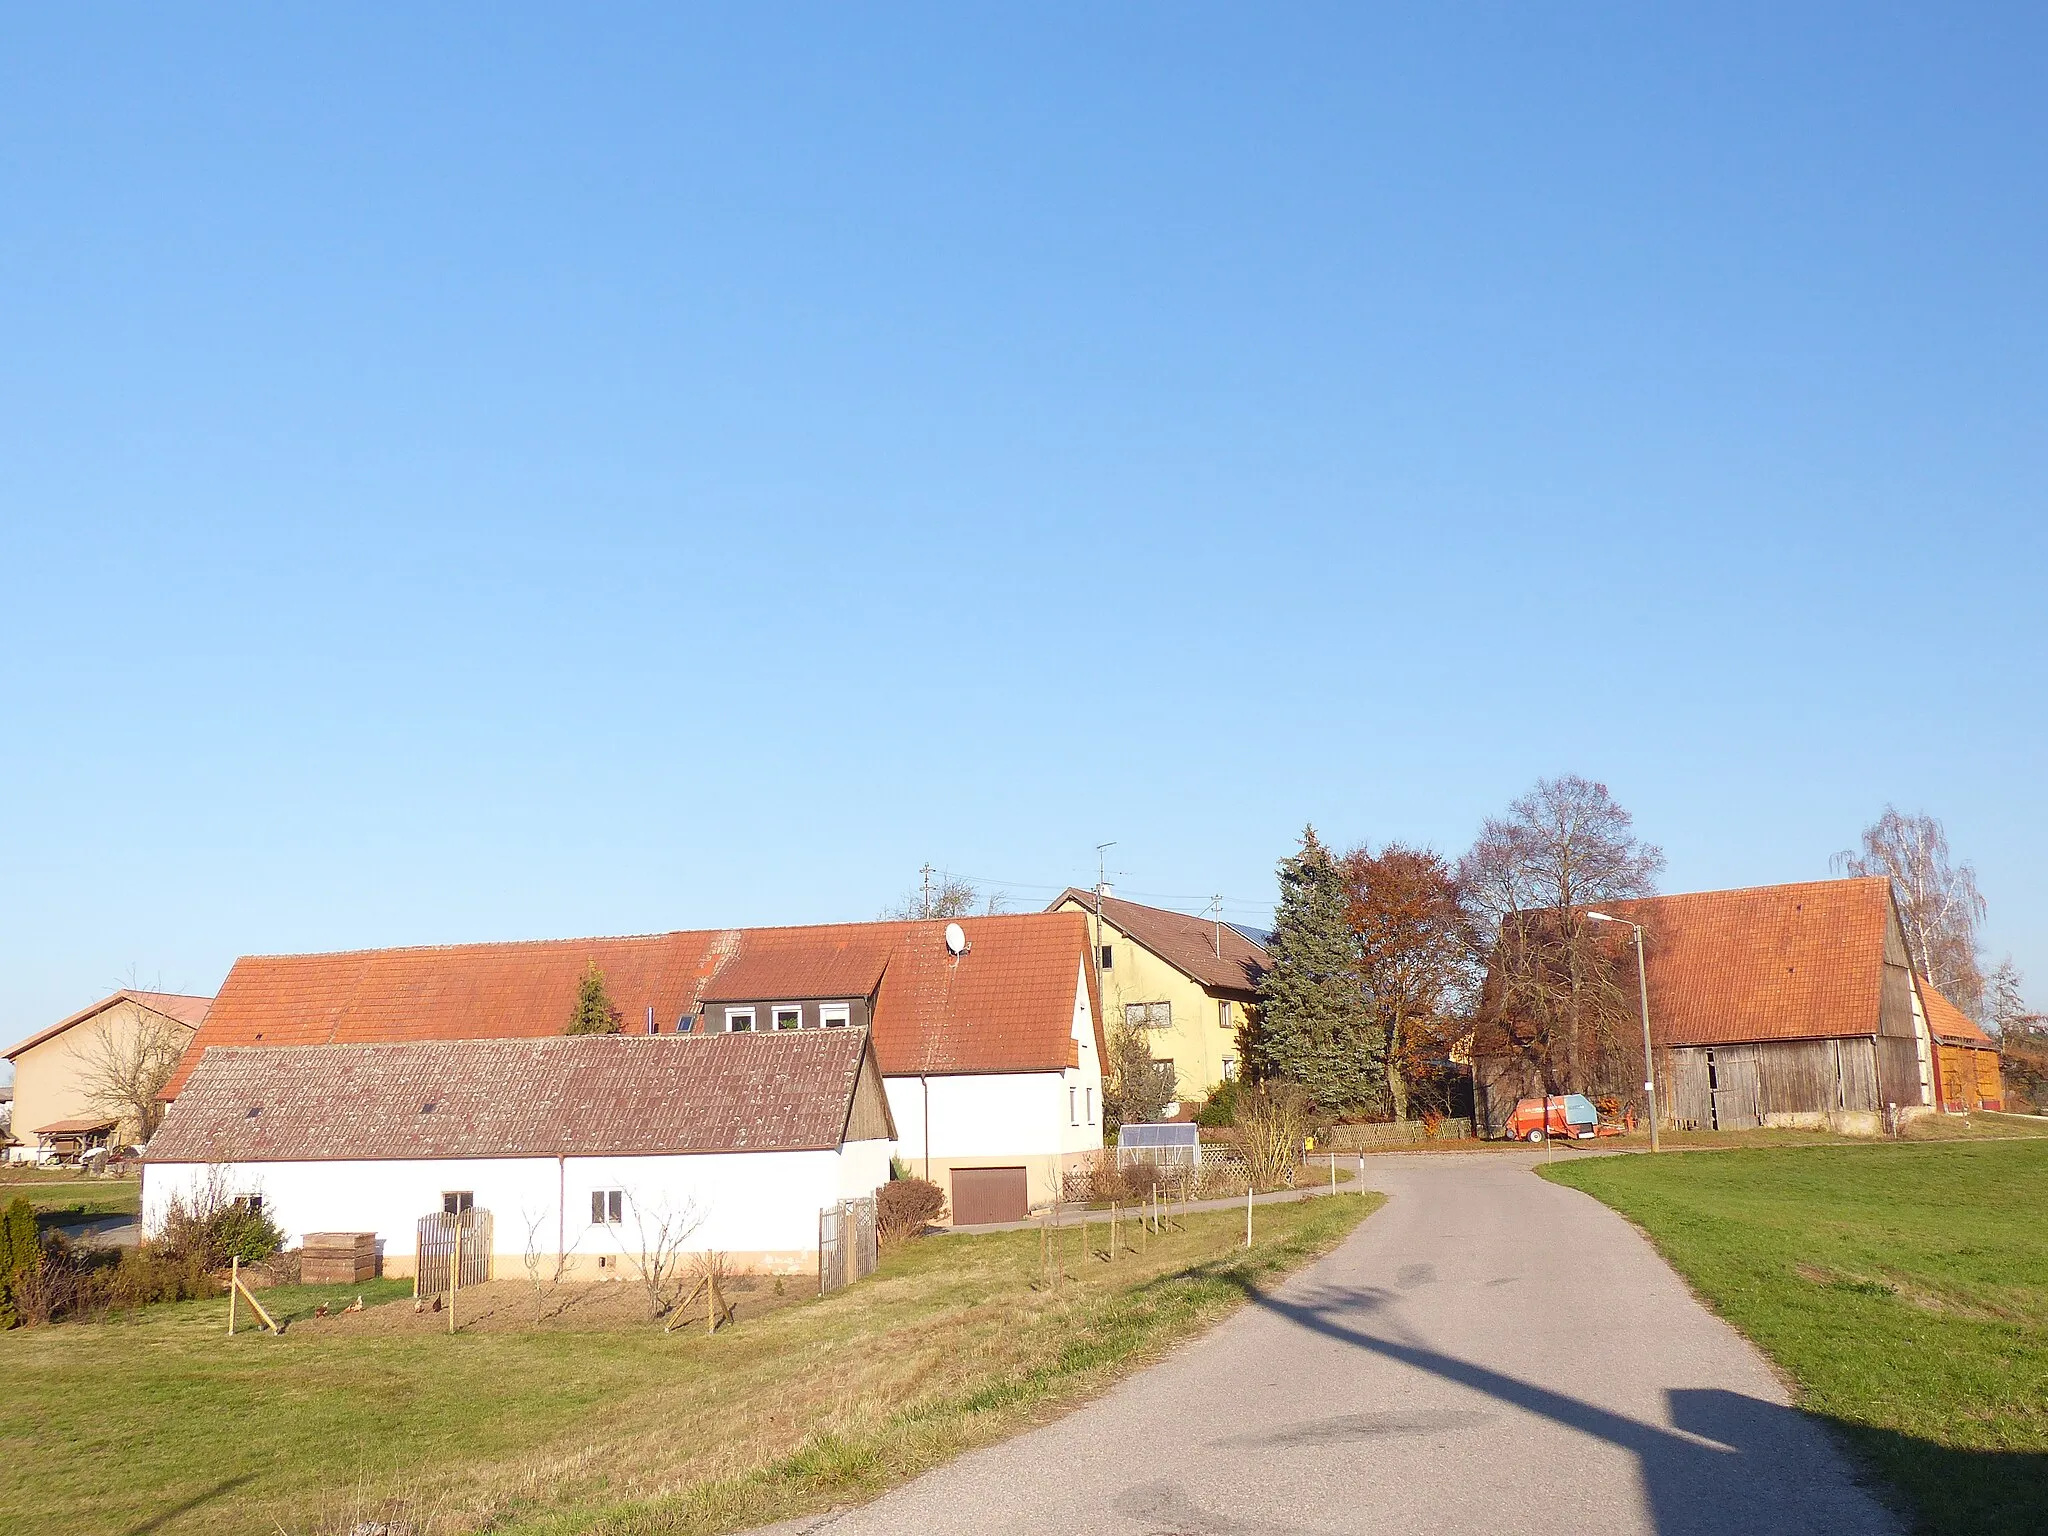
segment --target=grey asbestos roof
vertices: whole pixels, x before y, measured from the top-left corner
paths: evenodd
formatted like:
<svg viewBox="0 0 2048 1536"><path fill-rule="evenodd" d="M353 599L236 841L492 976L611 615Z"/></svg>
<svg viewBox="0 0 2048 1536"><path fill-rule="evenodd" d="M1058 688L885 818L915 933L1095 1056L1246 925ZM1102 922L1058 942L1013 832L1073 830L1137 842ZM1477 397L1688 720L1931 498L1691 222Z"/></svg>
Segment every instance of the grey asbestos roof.
<svg viewBox="0 0 2048 1536"><path fill-rule="evenodd" d="M207 1049L146 1150L151 1163L453 1158L806 1150L838 1148L868 1047L867 1030L857 1028L679 1037L592 1036L298 1047L214 1047Z"/></svg>

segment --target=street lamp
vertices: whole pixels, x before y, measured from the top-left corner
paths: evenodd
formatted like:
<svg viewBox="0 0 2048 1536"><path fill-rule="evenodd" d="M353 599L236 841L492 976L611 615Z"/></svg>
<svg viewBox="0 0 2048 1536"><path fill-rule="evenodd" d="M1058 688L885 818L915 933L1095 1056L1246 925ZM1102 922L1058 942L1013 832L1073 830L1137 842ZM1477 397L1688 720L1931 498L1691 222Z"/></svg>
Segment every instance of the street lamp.
<svg viewBox="0 0 2048 1536"><path fill-rule="evenodd" d="M1639 993L1645 1052L1645 1084L1653 1153L1661 1150L1654 1082L1654 1062L1648 1004L1642 925L1593 910L1584 914L1590 921L1623 923L1632 929L1638 963Z"/></svg>

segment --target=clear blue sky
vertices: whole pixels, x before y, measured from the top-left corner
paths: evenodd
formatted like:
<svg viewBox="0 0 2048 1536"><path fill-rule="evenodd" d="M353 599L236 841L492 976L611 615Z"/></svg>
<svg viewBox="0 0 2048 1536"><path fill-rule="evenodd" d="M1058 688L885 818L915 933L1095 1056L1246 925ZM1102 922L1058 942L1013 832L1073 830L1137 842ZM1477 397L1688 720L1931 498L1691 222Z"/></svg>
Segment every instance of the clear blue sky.
<svg viewBox="0 0 2048 1536"><path fill-rule="evenodd" d="M517 8L12 7L0 67L0 1036L35 1029L123 980L210 991L238 953L871 917L933 864L1010 883L1021 905L1091 876L1101 840L1122 888L1256 918L1296 832L1463 847L1481 819L1544 773L1604 778L1670 856L1670 890L1817 877L1887 801L1941 815L1990 899L1990 957L2013 950L2048 1003L2048 601L2048 15L2038 7L1415 8L1264 6Z"/></svg>

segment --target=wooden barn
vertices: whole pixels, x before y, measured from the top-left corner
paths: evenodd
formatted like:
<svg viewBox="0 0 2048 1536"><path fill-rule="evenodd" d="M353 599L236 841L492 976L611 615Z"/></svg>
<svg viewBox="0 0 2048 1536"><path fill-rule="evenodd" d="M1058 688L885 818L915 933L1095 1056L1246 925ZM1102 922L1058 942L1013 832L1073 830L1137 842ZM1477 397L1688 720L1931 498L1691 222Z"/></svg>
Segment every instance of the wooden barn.
<svg viewBox="0 0 2048 1536"><path fill-rule="evenodd" d="M1950 1112L1967 1112L1974 1109L2003 1110L2004 1096L1999 1043L1940 992L1922 978L1920 986L1937 1049L1937 1078L1943 1108Z"/></svg>
<svg viewBox="0 0 2048 1536"><path fill-rule="evenodd" d="M1642 925L1661 1123L1682 1129L1737 1129L1761 1126L1820 1127L1871 1134L1949 1103L1985 1107L1999 1094L1996 1045L1913 970L1888 881L1860 878L1657 897L1603 905L1601 911ZM1475 1050L1474 1075L1481 1120L1496 1130L1520 1094L1545 1091L1526 1061L1482 1043ZM1603 937L1627 943L1630 930L1614 923ZM1599 1085L1551 1084L1554 1092Z"/></svg>

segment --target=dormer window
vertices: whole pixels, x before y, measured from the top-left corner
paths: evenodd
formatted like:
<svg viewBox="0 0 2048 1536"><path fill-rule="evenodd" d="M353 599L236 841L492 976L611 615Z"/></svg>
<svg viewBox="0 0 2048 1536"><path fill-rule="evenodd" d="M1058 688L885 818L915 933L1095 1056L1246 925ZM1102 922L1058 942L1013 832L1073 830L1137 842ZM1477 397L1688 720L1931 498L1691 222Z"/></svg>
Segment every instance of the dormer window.
<svg viewBox="0 0 2048 1536"><path fill-rule="evenodd" d="M745 1008L730 1008L725 1011L725 1026L727 1032L754 1032L756 1025L756 1010L750 1006Z"/></svg>
<svg viewBox="0 0 2048 1536"><path fill-rule="evenodd" d="M845 1003L827 1003L819 1006L820 1024L826 1028L847 1027L850 1023L850 1006Z"/></svg>
<svg viewBox="0 0 2048 1536"><path fill-rule="evenodd" d="M802 1010L800 1005L777 1005L772 1009L773 1027L777 1030L796 1030L802 1028Z"/></svg>

